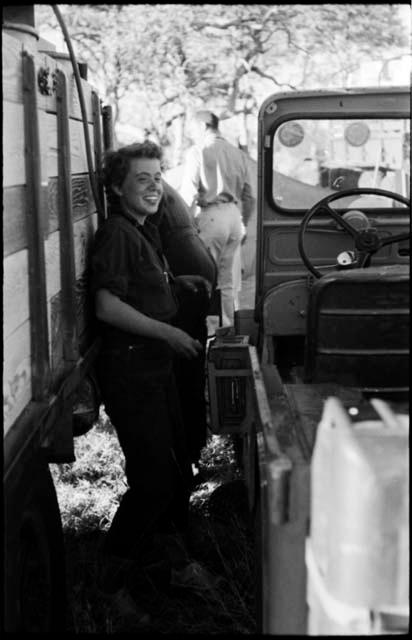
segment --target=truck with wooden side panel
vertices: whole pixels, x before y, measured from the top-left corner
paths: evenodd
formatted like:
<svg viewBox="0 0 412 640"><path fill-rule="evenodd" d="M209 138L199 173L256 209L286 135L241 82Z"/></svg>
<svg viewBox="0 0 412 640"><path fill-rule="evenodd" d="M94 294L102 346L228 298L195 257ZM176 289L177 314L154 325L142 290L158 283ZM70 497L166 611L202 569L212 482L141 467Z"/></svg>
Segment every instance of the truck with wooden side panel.
<svg viewBox="0 0 412 640"><path fill-rule="evenodd" d="M99 344L93 334L93 324L87 287L89 249L99 220L105 216L103 195L96 185L96 173L99 169L103 150L103 132L110 140L110 110L102 106L100 98L87 80L87 68L39 37L34 23L34 5L3 7L2 42L3 108L3 345L5 558L5 630L10 631L47 631L64 629L65 578L62 527L56 495L48 463L74 461L74 435L90 427L98 412L99 398L93 375L93 363Z"/></svg>
<svg viewBox="0 0 412 640"><path fill-rule="evenodd" d="M242 464L255 531L257 566L257 618L264 634L336 634L402 633L409 621L408 427L409 355L410 129L409 95L404 87L287 93L270 96L261 107L258 123L258 208L255 306L237 311L234 331L221 331L208 350L208 385L212 431L233 434ZM58 503L48 464L74 460L74 436L87 428L97 415L99 400L92 364L98 351L87 288L89 247L100 220L105 217L104 197L96 182L103 151L112 140L110 111L87 81L87 67L37 37L32 6L8 6L3 9L3 345L5 549L5 627L7 631L64 631L65 590L64 547Z"/></svg>
<svg viewBox="0 0 412 640"><path fill-rule="evenodd" d="M294 92L271 95L261 106L258 123L258 204L255 307L236 311L234 331L221 329L208 351L208 375L211 423L214 433L233 433L241 459L256 536L257 572L257 613L260 631L266 634L359 635L406 632L409 625L409 347L410 142L410 95L406 87Z"/></svg>

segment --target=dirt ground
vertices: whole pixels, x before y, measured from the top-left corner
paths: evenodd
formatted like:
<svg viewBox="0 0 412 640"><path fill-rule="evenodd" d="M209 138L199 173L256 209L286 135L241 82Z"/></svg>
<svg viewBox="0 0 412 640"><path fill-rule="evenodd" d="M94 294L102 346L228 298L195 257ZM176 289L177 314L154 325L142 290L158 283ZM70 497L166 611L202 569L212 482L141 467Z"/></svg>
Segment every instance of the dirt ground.
<svg viewBox="0 0 412 640"><path fill-rule="evenodd" d="M230 437L210 434L208 442L202 453L200 464L201 481L192 494L190 511L189 546L190 559L203 569L209 580L200 588L178 588L159 592L159 608L149 621L140 623L121 616L104 594L100 591L97 577L100 569L99 548L105 533L98 528L80 532L71 526L65 526L65 536L67 563L67 577L69 601L68 632L77 633L110 633L129 632L149 634L252 634L256 632L255 613L255 560L252 531L247 505L245 489Z"/></svg>

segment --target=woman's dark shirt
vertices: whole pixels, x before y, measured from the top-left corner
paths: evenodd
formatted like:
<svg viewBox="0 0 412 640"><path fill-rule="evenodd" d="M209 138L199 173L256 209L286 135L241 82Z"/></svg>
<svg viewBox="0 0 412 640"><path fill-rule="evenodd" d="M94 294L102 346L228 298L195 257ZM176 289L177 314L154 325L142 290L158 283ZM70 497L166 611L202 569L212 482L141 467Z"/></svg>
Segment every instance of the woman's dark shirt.
<svg viewBox="0 0 412 640"><path fill-rule="evenodd" d="M161 252L161 244L156 227L147 219L142 226L121 213L116 212L109 217L96 232L91 263L91 293L93 297L99 289L105 288L124 302L151 318L170 323L177 313L177 304L169 282L170 274ZM111 348L124 345L138 344L149 339L129 333L103 322L99 322L103 345Z"/></svg>

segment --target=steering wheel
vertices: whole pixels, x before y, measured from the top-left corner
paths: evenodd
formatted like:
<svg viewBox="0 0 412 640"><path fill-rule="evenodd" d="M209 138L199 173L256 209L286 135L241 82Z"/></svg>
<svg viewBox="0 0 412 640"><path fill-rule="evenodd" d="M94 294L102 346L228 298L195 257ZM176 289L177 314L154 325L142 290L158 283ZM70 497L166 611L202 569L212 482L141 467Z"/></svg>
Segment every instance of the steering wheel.
<svg viewBox="0 0 412 640"><path fill-rule="evenodd" d="M314 216L321 211L325 212L334 219L338 226L347 232L352 236L357 252L357 260L352 264L353 268L366 268L369 264L371 255L376 252L384 246L397 242L410 239L412 233L408 232L391 236L387 238L381 238L375 228L370 228L362 230L357 230L342 217L342 215L329 206L331 202L344 197L363 194L370 194L387 197L406 205L410 207L410 201L406 198L396 193L376 188L356 188L328 195L317 203L307 212L302 220L299 231L298 240L298 249L303 262L310 272L317 278L321 278L322 274L319 270L315 268L307 255L304 246L304 237L309 223Z"/></svg>

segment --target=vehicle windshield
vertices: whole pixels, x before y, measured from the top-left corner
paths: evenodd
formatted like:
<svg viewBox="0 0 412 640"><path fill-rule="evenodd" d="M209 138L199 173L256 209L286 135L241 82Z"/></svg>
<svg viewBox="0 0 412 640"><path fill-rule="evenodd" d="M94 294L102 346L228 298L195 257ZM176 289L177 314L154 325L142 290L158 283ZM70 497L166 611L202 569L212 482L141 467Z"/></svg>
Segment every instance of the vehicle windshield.
<svg viewBox="0 0 412 640"><path fill-rule="evenodd" d="M275 130L273 138L273 169L272 192L274 202L278 207L288 210L306 210L327 195L348 189L365 187L387 190L409 198L410 194L410 121L406 119L302 119L285 121ZM368 208L404 207L400 203L382 196L362 195L339 199L332 207L341 208L356 206Z"/></svg>

